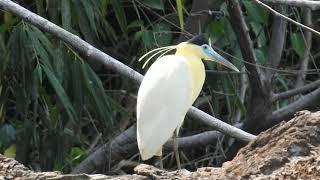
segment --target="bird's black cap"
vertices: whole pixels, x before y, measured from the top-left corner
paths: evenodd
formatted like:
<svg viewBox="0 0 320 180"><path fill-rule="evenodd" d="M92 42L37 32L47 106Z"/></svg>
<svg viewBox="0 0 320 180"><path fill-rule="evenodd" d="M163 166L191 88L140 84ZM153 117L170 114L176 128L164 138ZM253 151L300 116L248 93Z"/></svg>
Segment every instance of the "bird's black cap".
<svg viewBox="0 0 320 180"><path fill-rule="evenodd" d="M206 44L208 44L208 40L204 35L200 34L201 35L198 35L187 41L190 43L201 46L201 45Z"/></svg>

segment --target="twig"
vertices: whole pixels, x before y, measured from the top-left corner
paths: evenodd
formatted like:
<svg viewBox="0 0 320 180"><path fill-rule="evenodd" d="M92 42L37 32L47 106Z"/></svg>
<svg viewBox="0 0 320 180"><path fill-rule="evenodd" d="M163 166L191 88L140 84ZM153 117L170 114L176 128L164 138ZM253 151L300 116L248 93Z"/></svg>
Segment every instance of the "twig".
<svg viewBox="0 0 320 180"><path fill-rule="evenodd" d="M294 6L309 8L313 10L316 10L320 8L320 1L308 0L261 0L266 3L279 4Z"/></svg>
<svg viewBox="0 0 320 180"><path fill-rule="evenodd" d="M216 74L225 74L236 75L240 75L247 74L245 71L241 72L227 71L213 70L206 70L206 72L205 70L206 74L210 75L211 74L215 75Z"/></svg>
<svg viewBox="0 0 320 180"><path fill-rule="evenodd" d="M307 92L320 86L320 80L317 80L302 87L286 91L281 93L275 94L272 96L271 101L274 102L278 100L283 99L289 98L293 96L298 94Z"/></svg>
<svg viewBox="0 0 320 180"><path fill-rule="evenodd" d="M254 1L261 6L269 11L273 14L277 16L279 16L291 22L292 23L297 25L317 35L318 36L320 36L320 32L317 31L311 28L296 21L280 13L279 13L273 9L269 6L258 0L252 0Z"/></svg>

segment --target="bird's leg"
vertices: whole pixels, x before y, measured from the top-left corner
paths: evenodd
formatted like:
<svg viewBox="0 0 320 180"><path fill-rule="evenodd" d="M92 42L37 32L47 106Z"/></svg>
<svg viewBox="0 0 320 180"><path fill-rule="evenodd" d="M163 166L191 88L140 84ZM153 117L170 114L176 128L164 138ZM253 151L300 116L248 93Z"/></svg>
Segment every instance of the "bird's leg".
<svg viewBox="0 0 320 180"><path fill-rule="evenodd" d="M178 149L177 134L177 130L175 130L173 137L173 147L176 160L178 169L180 170L181 169L181 165L180 160Z"/></svg>
<svg viewBox="0 0 320 180"><path fill-rule="evenodd" d="M163 166L162 155L158 156L159 158L159 165L160 169L164 169Z"/></svg>

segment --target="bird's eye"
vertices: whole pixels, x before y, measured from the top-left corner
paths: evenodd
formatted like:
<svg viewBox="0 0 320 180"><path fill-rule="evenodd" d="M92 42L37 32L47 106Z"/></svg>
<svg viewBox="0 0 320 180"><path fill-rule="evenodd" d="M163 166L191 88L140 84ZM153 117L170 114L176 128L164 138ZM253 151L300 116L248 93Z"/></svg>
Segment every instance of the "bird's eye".
<svg viewBox="0 0 320 180"><path fill-rule="evenodd" d="M203 45L203 49L207 50L206 49L209 47L207 45Z"/></svg>

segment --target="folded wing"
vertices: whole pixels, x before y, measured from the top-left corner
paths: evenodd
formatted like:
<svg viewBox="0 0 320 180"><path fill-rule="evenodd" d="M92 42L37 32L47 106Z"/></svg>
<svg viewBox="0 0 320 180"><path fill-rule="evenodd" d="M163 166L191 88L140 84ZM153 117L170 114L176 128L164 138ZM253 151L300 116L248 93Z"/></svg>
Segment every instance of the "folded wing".
<svg viewBox="0 0 320 180"><path fill-rule="evenodd" d="M137 138L139 150L142 158L144 160L148 159L155 155L160 155L162 147L171 136L172 136L175 129L180 127L188 110L192 104L192 83L191 74L185 59L179 56L167 55L157 60L148 70L139 89L137 101Z"/></svg>

